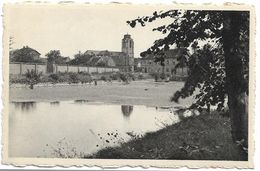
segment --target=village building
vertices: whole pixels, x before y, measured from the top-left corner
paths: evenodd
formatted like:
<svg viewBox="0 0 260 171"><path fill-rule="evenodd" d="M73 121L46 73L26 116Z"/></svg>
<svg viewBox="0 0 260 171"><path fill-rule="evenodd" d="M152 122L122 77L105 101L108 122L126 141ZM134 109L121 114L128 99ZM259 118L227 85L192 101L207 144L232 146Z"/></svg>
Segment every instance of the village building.
<svg viewBox="0 0 260 171"><path fill-rule="evenodd" d="M171 49L163 52L164 61L164 65L160 65L162 64L159 62L155 62L155 59L156 55L150 54L142 58L139 58L135 63L135 68L140 71L146 73L164 73L170 75L187 76L188 72L188 68L185 63L183 63L177 67L175 66L180 62L177 60L182 58L186 60L189 54L186 53L185 49L181 48L177 48L175 49Z"/></svg>

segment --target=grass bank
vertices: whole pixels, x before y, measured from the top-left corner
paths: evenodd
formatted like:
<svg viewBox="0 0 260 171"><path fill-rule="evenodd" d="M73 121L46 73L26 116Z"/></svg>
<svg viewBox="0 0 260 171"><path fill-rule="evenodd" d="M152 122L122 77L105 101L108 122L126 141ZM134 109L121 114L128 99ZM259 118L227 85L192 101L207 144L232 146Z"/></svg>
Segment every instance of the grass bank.
<svg viewBox="0 0 260 171"><path fill-rule="evenodd" d="M223 117L216 113L214 114L196 116L184 119L184 120L174 125L168 126L165 128L156 132L147 134L143 137L139 139L134 139L126 143L124 143L119 147L109 147L101 150L91 156L87 156L86 158L120 159L163 159L186 160L230 160L234 161L241 160L247 160L247 153L241 150L239 146L232 141L230 130L230 121L228 117Z"/></svg>

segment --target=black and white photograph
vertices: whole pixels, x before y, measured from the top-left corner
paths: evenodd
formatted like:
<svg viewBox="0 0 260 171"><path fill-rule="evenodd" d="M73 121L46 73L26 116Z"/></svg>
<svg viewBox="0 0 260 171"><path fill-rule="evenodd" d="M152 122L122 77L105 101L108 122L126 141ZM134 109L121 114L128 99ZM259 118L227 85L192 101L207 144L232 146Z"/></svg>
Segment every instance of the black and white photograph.
<svg viewBox="0 0 260 171"><path fill-rule="evenodd" d="M253 144L252 128L253 124L254 90L254 45L252 36L255 31L254 24L254 7L245 5L201 6L154 5L116 4L80 4L16 3L4 5L4 47L5 51L4 62L4 124L3 128L4 162L11 164L25 165L68 165L131 166L155 166L162 167L185 166L203 166L252 168Z"/></svg>

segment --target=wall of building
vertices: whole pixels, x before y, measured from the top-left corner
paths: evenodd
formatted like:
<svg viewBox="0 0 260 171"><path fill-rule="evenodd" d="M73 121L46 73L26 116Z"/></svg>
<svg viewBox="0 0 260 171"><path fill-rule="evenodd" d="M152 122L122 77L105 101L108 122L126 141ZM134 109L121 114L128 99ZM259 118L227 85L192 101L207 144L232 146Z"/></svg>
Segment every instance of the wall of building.
<svg viewBox="0 0 260 171"><path fill-rule="evenodd" d="M84 72L95 73L114 72L118 72L119 70L119 68L113 67L96 67L80 66L62 65L56 65L55 63L53 69L54 67L53 73L62 72ZM26 73L28 69L29 70L36 70L37 73L42 72L43 74L47 74L47 64L26 63L10 63L9 66L9 70L10 74L17 75L21 75Z"/></svg>
<svg viewBox="0 0 260 171"><path fill-rule="evenodd" d="M178 59L171 58L170 59L166 59L164 62L165 66L162 66L159 62L157 63L154 62L153 59L149 59L141 60L140 65L141 63L141 71L145 73L163 73L173 75L183 76L187 76L188 74L188 68L186 67L181 68L177 68L175 69L176 64L178 63L177 60Z"/></svg>

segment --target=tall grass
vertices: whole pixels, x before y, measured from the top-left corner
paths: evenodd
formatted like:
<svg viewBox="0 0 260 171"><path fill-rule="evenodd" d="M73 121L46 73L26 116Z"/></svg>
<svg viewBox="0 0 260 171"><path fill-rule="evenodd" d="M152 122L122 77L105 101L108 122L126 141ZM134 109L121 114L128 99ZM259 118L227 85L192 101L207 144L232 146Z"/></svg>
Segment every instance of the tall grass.
<svg viewBox="0 0 260 171"><path fill-rule="evenodd" d="M153 133L148 133L143 137L138 139L134 139L131 141L123 144L119 147L111 147L101 150L90 157L94 158L110 158L133 159L163 159L186 160L240 160L244 161L248 159L246 151L242 150L237 144L232 141L230 130L230 121L228 117L224 117L216 114L194 116L186 119L174 125L167 126L165 128Z"/></svg>

